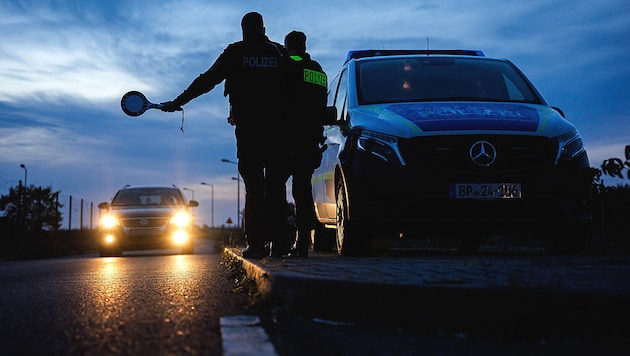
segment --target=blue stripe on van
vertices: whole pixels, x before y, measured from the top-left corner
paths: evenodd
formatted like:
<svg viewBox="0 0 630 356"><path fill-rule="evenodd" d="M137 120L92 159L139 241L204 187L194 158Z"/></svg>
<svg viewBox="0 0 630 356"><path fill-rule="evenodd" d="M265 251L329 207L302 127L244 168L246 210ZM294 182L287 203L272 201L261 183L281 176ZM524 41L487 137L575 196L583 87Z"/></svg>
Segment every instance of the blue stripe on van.
<svg viewBox="0 0 630 356"><path fill-rule="evenodd" d="M411 121L424 131L482 130L500 130L536 132L540 119L538 111L534 108L525 105L517 104L487 103L434 103L415 103L391 105L386 109Z"/></svg>

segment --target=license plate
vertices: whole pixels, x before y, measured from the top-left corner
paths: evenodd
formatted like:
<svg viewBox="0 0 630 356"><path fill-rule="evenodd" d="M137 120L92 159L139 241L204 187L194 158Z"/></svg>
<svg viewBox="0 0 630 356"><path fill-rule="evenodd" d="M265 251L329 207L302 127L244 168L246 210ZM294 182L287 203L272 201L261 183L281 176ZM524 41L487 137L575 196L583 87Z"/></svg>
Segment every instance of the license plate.
<svg viewBox="0 0 630 356"><path fill-rule="evenodd" d="M449 194L450 198L461 199L517 199L521 198L521 183L459 183L457 184L451 184Z"/></svg>

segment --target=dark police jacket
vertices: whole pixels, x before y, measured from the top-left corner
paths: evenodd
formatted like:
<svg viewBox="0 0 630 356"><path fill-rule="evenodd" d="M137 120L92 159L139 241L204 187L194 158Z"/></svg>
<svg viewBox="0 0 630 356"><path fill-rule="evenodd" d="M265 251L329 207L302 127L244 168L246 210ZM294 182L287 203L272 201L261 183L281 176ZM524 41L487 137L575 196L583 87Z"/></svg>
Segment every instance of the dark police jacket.
<svg viewBox="0 0 630 356"><path fill-rule="evenodd" d="M319 63L311 58L308 53L290 56L291 69L293 78L293 85L290 91L289 119L290 123L289 144L290 149L294 156L302 159L292 162L297 165L309 168L317 168L321 161L320 143L323 143L323 126L322 121L326 112L327 98L327 77Z"/></svg>
<svg viewBox="0 0 630 356"><path fill-rule="evenodd" d="M235 121L237 142L239 153L243 151L258 151L265 147L278 146L285 133L287 115L285 106L288 90L288 55L282 45L271 41L263 34L250 34L241 41L228 45L210 68L194 80L186 90L174 100L180 106L213 89L216 85L225 80L225 88L224 95L229 96L231 118Z"/></svg>

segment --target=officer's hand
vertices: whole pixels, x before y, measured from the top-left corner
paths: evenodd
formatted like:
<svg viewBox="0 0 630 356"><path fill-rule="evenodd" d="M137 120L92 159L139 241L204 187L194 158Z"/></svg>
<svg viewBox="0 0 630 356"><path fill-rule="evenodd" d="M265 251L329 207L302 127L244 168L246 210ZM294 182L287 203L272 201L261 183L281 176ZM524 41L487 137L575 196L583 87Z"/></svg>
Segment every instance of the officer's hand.
<svg viewBox="0 0 630 356"><path fill-rule="evenodd" d="M181 106L177 105L174 101L167 101L160 104L162 105L161 110L165 112L169 112L182 111L182 110Z"/></svg>

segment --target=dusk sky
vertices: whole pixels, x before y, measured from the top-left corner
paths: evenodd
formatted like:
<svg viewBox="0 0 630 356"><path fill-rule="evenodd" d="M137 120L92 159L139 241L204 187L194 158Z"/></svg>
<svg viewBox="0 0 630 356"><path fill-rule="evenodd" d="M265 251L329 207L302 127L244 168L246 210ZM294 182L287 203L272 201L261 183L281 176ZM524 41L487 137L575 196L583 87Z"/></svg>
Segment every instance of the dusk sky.
<svg viewBox="0 0 630 356"><path fill-rule="evenodd" d="M214 224L218 226L237 216L237 167L220 159L236 160L234 128L227 123L228 101L223 95L223 85L185 105L184 132L180 131L181 114L151 110L135 119L124 114L119 106L122 95L131 90L139 90L155 103L174 99L196 77L207 70L227 44L241 39L240 20L245 13L256 10L263 15L268 36L281 44L286 33L296 29L307 33L307 50L332 79L341 66L349 49L426 49L428 41L430 49L478 49L490 57L509 58L528 76L550 104L561 108L582 133L592 167L599 167L603 160L613 157L624 158L624 146L630 144L630 4L627 0L435 1L363 0L359 1L193 0L161 1L1 0L0 9L0 194L5 194L27 176L27 185L48 186L59 192L64 218L69 219L68 200L73 196L72 228L78 228L81 198L87 215L92 202L96 219L98 202L107 201L124 185L175 184L191 199L193 193L200 206L196 209L197 223L211 225L211 194L214 190ZM244 207L244 186L240 185L240 208ZM605 183L617 185L613 178L604 177ZM90 224L86 215L83 226ZM69 227L65 219L61 228Z"/></svg>

